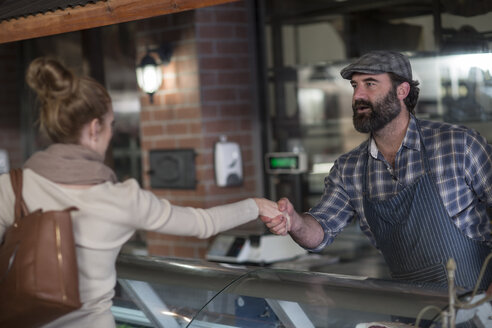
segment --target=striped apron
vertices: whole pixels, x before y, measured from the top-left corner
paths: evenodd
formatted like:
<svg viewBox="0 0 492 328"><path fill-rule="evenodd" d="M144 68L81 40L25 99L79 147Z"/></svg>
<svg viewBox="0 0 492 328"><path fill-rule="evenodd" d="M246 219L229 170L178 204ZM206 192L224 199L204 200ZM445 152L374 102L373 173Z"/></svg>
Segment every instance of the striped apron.
<svg viewBox="0 0 492 328"><path fill-rule="evenodd" d="M453 258L457 264L455 279L456 285L472 291L477 280L484 260L492 250L485 243L471 239L467 236L455 225L445 209L432 174L423 142L422 131L417 123L421 142L421 157L426 172L412 184L406 187L397 194L384 201L371 201L368 191L368 155L364 163L363 186L363 196L364 212L378 247L382 253L394 279L412 282L427 283L433 285L447 287L447 281L446 264L449 258ZM492 281L492 266L490 262L480 287L485 290Z"/></svg>

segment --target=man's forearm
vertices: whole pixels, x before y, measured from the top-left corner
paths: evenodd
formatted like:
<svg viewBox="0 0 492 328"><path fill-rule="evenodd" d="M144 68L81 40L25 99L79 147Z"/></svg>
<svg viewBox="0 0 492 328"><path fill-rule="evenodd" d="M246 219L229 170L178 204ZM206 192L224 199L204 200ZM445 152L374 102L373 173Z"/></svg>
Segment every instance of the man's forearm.
<svg viewBox="0 0 492 328"><path fill-rule="evenodd" d="M308 248L316 248L322 241L324 237L324 233L322 228L320 224L311 216L307 214L300 215L296 213L297 217L293 224L289 233L296 242L303 247Z"/></svg>

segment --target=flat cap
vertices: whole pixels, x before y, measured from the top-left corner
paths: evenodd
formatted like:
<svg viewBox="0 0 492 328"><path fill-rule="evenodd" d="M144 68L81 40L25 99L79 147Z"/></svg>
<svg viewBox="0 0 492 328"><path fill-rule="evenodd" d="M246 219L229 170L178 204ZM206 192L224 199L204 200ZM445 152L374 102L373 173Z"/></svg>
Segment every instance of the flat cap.
<svg viewBox="0 0 492 328"><path fill-rule="evenodd" d="M410 81L412 80L412 71L410 63L407 57L399 52L387 51L373 51L363 55L359 59L342 69L340 73L344 79L350 79L354 73L373 74L379 74L391 72Z"/></svg>

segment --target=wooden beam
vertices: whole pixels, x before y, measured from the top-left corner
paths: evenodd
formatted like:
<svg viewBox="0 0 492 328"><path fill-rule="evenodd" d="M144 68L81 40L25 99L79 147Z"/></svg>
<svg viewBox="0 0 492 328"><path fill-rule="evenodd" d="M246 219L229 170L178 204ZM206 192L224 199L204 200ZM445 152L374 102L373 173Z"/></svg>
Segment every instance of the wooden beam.
<svg viewBox="0 0 492 328"><path fill-rule="evenodd" d="M40 37L87 29L137 20L215 5L237 1L239 0L107 0L66 9L7 20L0 22L0 43L4 43Z"/></svg>

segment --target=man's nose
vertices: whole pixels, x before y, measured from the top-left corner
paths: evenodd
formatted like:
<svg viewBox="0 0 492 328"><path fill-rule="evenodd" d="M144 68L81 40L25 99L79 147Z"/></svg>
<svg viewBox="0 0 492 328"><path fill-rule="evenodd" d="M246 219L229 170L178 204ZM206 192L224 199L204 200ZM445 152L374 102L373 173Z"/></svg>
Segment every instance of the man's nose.
<svg viewBox="0 0 492 328"><path fill-rule="evenodd" d="M353 90L353 100L357 100L361 99L366 100L367 98L367 94L364 89L364 88L360 86L355 86Z"/></svg>

